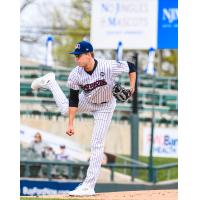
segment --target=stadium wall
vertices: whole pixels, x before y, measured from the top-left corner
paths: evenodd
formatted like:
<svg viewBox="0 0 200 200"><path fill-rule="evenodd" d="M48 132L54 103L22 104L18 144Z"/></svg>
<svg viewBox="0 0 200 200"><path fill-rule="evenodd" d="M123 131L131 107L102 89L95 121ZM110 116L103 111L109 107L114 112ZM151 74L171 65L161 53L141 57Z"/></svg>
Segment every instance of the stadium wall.
<svg viewBox="0 0 200 200"><path fill-rule="evenodd" d="M129 155L130 153L130 124L126 121L117 122L112 120L106 140L105 148L105 152L111 153L114 154L122 154ZM67 119L62 118L58 118L58 120L54 119L49 120L48 118L34 117L22 116L20 120L21 124L29 126L33 128L40 129L57 135L63 137L63 138L68 137L65 133L66 127L66 123ZM83 145L82 146L87 149L89 149L90 145L91 138L93 125L93 120L91 119L76 119L75 122L75 128L76 134L72 137L69 139ZM142 149L142 134L140 134L139 141L140 153ZM141 123L139 133L142 133L144 127Z"/></svg>
<svg viewBox="0 0 200 200"><path fill-rule="evenodd" d="M50 120L45 117L35 117L21 116L21 124L29 126L32 128L39 129L63 137L63 139L69 139L79 144L86 150L90 150L90 144L92 132L93 124L93 119L80 118L76 118L75 123L75 134L71 138L65 134L67 119L61 118L54 118ZM108 153L115 154L130 155L130 124L126 121L112 121L107 136L104 151ZM171 157L177 158L178 144L178 140L177 129L172 127L165 127L155 126L154 143L154 155L160 157ZM147 156L149 153L151 125L150 123L140 123L139 128L139 154Z"/></svg>

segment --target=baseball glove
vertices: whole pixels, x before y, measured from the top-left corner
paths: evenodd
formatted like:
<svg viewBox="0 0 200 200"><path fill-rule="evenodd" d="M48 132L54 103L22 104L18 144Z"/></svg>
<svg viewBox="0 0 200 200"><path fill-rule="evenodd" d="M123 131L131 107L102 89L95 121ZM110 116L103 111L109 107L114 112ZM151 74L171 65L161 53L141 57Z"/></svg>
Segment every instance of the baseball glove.
<svg viewBox="0 0 200 200"><path fill-rule="evenodd" d="M112 92L114 97L119 101L122 102L124 102L129 99L132 95L130 90L128 89L124 89L126 88L122 87L118 82L113 88Z"/></svg>

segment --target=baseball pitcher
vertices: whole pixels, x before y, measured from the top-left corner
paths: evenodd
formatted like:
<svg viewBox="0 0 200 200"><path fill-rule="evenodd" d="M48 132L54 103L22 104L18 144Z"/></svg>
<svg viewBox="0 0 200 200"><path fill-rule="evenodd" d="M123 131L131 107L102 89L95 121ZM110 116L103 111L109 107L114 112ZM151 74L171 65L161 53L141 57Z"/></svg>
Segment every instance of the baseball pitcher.
<svg viewBox="0 0 200 200"><path fill-rule="evenodd" d="M75 56L76 67L71 71L68 78L67 85L70 89L69 99L68 100L55 79L55 74L51 72L33 81L31 86L33 90L44 88L50 90L52 93L56 103L62 115L68 115L69 117L66 130L66 134L70 136L74 135L74 120L77 112L91 113L94 118L94 125L91 143L91 155L86 177L82 184L78 186L75 190L69 192L69 195L74 196L82 196L95 195L94 189L100 170L101 164L103 157L104 146L105 140L115 107L116 107L116 99L122 102L124 102L130 98L135 90L136 72L134 64L129 62L124 61L106 60L94 58L93 47L89 42L83 41L77 43L74 51L70 53ZM115 83L115 79L122 73L128 73L130 81L130 89L125 89L120 85Z"/></svg>

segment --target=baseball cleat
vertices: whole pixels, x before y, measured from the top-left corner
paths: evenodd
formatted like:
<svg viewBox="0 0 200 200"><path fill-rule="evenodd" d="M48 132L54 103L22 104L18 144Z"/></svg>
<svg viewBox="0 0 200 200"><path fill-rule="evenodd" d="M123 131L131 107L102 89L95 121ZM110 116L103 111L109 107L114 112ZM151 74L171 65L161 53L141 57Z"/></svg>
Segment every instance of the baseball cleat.
<svg viewBox="0 0 200 200"><path fill-rule="evenodd" d="M82 185L78 186L75 190L69 192L68 194L71 196L91 196L95 195L95 193L94 189L92 189L86 186Z"/></svg>
<svg viewBox="0 0 200 200"><path fill-rule="evenodd" d="M55 80L55 74L52 72L49 73L41 77L36 79L32 82L31 87L33 90L36 90L40 88L48 89L47 87L47 83L51 80Z"/></svg>

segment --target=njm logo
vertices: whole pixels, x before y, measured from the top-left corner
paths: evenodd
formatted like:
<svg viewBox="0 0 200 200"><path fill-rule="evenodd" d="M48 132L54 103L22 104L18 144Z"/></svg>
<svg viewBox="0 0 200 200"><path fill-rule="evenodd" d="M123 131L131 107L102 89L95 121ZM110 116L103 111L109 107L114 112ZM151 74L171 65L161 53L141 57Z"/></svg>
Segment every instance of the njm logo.
<svg viewBox="0 0 200 200"><path fill-rule="evenodd" d="M162 19L164 20L168 20L168 23L173 23L173 22L178 20L178 8L163 8L163 14Z"/></svg>

